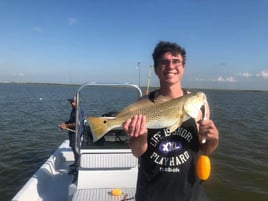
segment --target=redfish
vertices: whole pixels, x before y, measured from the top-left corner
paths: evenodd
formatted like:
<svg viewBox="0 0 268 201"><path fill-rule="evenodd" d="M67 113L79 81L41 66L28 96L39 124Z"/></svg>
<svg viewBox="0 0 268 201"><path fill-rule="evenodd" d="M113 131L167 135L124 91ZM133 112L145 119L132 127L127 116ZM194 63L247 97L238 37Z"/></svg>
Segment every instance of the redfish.
<svg viewBox="0 0 268 201"><path fill-rule="evenodd" d="M175 131L182 123L190 118L196 118L198 115L202 106L206 103L206 95L202 92L196 92L198 93L193 93L174 99L170 99L164 102L154 102L147 98L144 98L128 106L118 113L116 117L94 117L90 116L86 118L90 126L93 136L93 141L95 142L105 135L108 132L113 129L122 129L122 124L127 120L131 118L135 115L145 115L147 120L146 125L147 129L152 129L169 128L171 132Z"/></svg>

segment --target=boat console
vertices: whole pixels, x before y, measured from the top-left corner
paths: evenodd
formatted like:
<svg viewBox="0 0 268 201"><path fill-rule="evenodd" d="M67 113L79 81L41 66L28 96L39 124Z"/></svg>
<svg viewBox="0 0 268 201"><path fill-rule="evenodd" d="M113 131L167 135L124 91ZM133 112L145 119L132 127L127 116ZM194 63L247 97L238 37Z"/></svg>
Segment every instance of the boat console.
<svg viewBox="0 0 268 201"><path fill-rule="evenodd" d="M128 135L122 130L113 130L109 132L102 138L96 142L93 142L91 130L88 123L85 121L85 131L82 138L78 135L79 127L81 122L77 117L76 121L76 149L80 155L80 165L78 171L77 185L71 184L69 191L69 194L73 192L72 201L97 200L101 201L112 200L122 200L126 199L130 200L134 200L135 191L138 168L138 159L134 157L128 145L129 139ZM78 106L76 117L80 116L79 112L80 102L80 93L83 88L88 87L97 86L130 87L136 89L137 98L142 97L142 92L140 88L135 85L125 84L94 84L86 84L81 86L78 90L76 95L77 97L77 108ZM113 195L112 191L115 189L120 189L121 195ZM115 116L116 113L106 113L101 116Z"/></svg>

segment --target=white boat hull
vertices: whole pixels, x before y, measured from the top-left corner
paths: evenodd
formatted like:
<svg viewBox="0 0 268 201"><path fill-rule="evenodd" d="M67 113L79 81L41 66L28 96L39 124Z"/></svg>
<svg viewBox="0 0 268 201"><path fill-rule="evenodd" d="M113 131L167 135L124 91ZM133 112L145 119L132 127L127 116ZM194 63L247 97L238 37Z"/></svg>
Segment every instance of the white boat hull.
<svg viewBox="0 0 268 201"><path fill-rule="evenodd" d="M49 158L38 170L27 182L19 192L13 197L12 201L43 201L47 200L52 201L64 201L68 200L69 183L71 183L73 176L68 174L68 166L73 160L73 154L69 146L69 140L65 140L59 147Z"/></svg>
<svg viewBox="0 0 268 201"><path fill-rule="evenodd" d="M65 140L59 147L28 181L18 193L14 197L11 201L86 201L90 200L95 201L122 200L127 195L130 200L134 200L135 189L137 173L138 161L132 154L130 149L89 149L81 150L81 160L78 175L78 179L76 183L72 183L73 175L68 175L69 166L74 160L72 151L69 147L69 141ZM123 194L120 196L112 196L111 191L118 188L122 190Z"/></svg>

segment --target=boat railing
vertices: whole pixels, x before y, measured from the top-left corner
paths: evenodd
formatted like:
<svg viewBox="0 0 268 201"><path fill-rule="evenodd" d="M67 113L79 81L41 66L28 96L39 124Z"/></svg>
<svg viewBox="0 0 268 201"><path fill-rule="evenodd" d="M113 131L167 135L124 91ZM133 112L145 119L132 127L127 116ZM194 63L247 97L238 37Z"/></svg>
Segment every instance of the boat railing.
<svg viewBox="0 0 268 201"><path fill-rule="evenodd" d="M81 112L80 93L84 88L89 87L126 87L133 88L137 90L137 98L141 97L142 95L142 91L139 86L135 85L136 84L120 83L97 83L93 82L95 83L85 83L81 85L78 89L76 93L76 101L77 105L76 114L76 118L75 139L75 149L76 153L80 154L81 141L80 130L79 130L82 125L81 126L80 112Z"/></svg>

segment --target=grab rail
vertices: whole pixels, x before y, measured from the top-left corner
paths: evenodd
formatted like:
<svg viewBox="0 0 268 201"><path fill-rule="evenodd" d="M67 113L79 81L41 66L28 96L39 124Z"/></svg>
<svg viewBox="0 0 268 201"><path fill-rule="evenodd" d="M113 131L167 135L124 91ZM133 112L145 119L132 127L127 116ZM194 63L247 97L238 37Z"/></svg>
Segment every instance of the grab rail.
<svg viewBox="0 0 268 201"><path fill-rule="evenodd" d="M114 84L108 83L84 83L86 84L82 84L78 89L76 93L76 108L77 106L76 113L76 119L75 136L75 150L78 155L80 152L80 138L79 129L81 125L80 116L80 94L81 90L85 88L86 87L91 86L108 86L106 87L116 86L121 87L119 86L127 87L131 87L135 88L138 92L138 98L142 96L142 91L139 87L139 86L133 84L123 83L112 83Z"/></svg>

